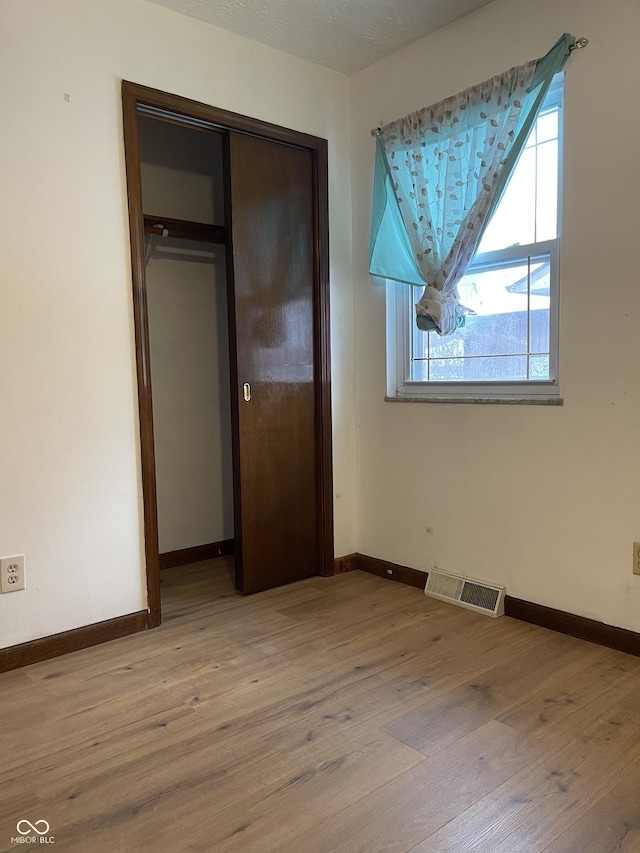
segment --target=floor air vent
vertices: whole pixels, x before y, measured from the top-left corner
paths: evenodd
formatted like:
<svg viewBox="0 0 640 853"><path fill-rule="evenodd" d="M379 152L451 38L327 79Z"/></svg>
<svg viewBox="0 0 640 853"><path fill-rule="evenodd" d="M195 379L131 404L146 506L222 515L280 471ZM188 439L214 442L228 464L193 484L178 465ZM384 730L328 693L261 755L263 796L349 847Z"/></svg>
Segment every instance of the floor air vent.
<svg viewBox="0 0 640 853"><path fill-rule="evenodd" d="M504 615L504 604L505 588L486 584L478 581L463 577L449 574L438 569L429 570L427 582L425 588L425 595L481 613L495 618Z"/></svg>

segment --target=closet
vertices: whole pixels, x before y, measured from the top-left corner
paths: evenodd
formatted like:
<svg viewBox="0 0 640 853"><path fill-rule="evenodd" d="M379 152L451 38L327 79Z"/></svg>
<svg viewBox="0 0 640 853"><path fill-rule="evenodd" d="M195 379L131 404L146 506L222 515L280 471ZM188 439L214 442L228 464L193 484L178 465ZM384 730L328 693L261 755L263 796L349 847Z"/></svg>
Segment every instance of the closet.
<svg viewBox="0 0 640 853"><path fill-rule="evenodd" d="M233 540L236 563L236 588L247 594L319 574L333 574L327 191L327 141L124 81L123 86L124 132L131 237L147 580L151 626L160 623L159 574L160 554L213 544L228 548Z"/></svg>
<svg viewBox="0 0 640 853"><path fill-rule="evenodd" d="M159 554L164 565L233 552L233 498L227 293L225 247L222 141L219 132L194 129L140 115L138 127L145 239L145 266L154 426Z"/></svg>

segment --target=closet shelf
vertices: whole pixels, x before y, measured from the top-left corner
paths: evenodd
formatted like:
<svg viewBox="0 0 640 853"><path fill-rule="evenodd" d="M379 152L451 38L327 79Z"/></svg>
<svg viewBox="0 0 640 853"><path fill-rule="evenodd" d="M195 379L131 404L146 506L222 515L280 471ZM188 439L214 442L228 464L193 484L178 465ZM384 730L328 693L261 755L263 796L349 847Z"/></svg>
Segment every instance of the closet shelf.
<svg viewBox="0 0 640 853"><path fill-rule="evenodd" d="M144 233L177 238L212 243L224 244L226 240L226 232L225 227L191 221L144 214Z"/></svg>

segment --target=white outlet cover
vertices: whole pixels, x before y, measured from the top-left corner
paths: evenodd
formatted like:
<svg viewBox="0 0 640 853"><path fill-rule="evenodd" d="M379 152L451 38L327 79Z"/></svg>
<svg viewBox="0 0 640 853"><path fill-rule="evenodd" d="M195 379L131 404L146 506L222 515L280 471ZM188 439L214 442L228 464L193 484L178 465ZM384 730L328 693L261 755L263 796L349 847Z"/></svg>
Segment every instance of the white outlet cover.
<svg viewBox="0 0 640 853"><path fill-rule="evenodd" d="M25 559L24 555L17 555L12 557L0 558L0 592L5 593L20 591L26 589L25 566Z"/></svg>

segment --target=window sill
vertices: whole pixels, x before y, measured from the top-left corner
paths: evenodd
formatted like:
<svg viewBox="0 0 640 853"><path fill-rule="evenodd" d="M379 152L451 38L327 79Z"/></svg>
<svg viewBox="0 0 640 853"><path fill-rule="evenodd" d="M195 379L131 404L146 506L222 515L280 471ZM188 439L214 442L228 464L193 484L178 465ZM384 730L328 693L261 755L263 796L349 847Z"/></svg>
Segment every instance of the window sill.
<svg viewBox="0 0 640 853"><path fill-rule="evenodd" d="M555 396L533 397L500 397L480 396L476 397L470 396L421 396L417 397L411 396L385 396L385 402L416 403L474 404L511 405L532 405L561 406L565 403L562 397Z"/></svg>

